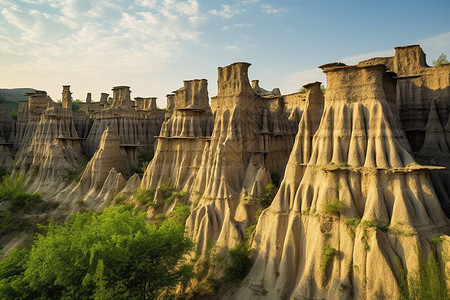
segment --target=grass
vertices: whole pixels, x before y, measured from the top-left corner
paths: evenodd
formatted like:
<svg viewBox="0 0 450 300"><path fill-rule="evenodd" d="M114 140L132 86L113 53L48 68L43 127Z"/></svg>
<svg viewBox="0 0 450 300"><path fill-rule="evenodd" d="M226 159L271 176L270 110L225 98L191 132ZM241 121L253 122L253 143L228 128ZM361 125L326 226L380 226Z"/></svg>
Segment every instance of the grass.
<svg viewBox="0 0 450 300"><path fill-rule="evenodd" d="M433 237L431 239L432 243L436 244L434 245L439 245L439 246L443 244L444 240L444 237L438 236Z"/></svg>
<svg viewBox="0 0 450 300"><path fill-rule="evenodd" d="M139 188L133 196L135 200L136 199L139 204L145 208L151 207L155 208L156 204L153 202L156 190L154 189L145 189Z"/></svg>
<svg viewBox="0 0 450 300"><path fill-rule="evenodd" d="M263 193L260 198L261 203L266 207L270 206L274 198L277 193L278 189L274 184L270 183L265 188Z"/></svg>
<svg viewBox="0 0 450 300"><path fill-rule="evenodd" d="M450 299L446 283L447 279L443 263L436 260L432 252L427 258L420 254L419 255L419 266L418 270L410 272L406 271L398 257L396 257L396 261L400 291L400 300L419 299Z"/></svg>
<svg viewBox="0 0 450 300"><path fill-rule="evenodd" d="M340 251L331 247L327 245L326 245L322 247L322 259L320 269L321 270L323 275L326 275L326 271L331 262L333 258L338 257L341 253Z"/></svg>
<svg viewBox="0 0 450 300"><path fill-rule="evenodd" d="M331 202L325 203L322 207L322 209L323 213L328 214L340 214L346 207L345 203L339 199L337 198L336 198Z"/></svg>
<svg viewBox="0 0 450 300"><path fill-rule="evenodd" d="M356 234L355 232L355 228L360 224L361 220L362 219L358 216L357 216L355 217L354 217L345 221L345 223L349 230L352 237L352 239L354 239Z"/></svg>

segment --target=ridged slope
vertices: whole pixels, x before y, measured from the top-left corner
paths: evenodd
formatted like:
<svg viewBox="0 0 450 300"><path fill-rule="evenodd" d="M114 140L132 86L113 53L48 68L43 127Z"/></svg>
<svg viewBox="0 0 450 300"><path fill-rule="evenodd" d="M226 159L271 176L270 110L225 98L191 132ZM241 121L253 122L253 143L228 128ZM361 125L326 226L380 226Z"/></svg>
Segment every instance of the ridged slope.
<svg viewBox="0 0 450 300"><path fill-rule="evenodd" d="M296 144L291 155L281 187L271 206L262 213L257 226L253 244L255 262L250 272L232 298L241 299L252 296L256 292L267 291L267 298L276 299L294 298L359 299L369 299L375 295L387 299L399 298L397 260L409 271L418 269L417 248L410 245L422 245L422 252L430 253L429 238L448 232L448 221L440 206L428 176L428 168L415 163L405 136L401 128L393 106L392 87L395 86L383 65L364 67L332 64L323 67L327 77L327 87L324 112L320 125L313 139L310 159L298 155L306 150L298 137L304 135L309 136L307 126L302 126L308 114L303 113ZM324 265L324 248L340 251ZM330 209L327 205L336 199L345 206L342 211ZM357 225L352 225L351 219L362 221Z"/></svg>

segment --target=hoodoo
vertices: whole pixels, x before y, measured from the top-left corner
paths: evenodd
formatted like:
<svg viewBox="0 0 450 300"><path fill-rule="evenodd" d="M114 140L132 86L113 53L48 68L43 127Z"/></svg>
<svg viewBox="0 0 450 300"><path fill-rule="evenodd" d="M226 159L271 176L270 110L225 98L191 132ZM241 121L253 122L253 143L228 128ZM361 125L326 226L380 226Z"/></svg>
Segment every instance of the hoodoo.
<svg viewBox="0 0 450 300"><path fill-rule="evenodd" d="M327 76L327 86L323 116L311 144L310 157L306 155L299 159L307 147L301 137L310 135L305 124L309 113L303 113L296 142L289 161L282 184L271 206L263 212L257 225L253 246L255 263L233 299L250 297L256 291L267 290L267 297L272 299L307 298L345 299L354 297L368 299L374 294L386 299L399 298L399 266L409 270L418 270L418 249L410 245L416 245L427 254L432 250L430 237L448 234L448 221L441 208L428 175L432 167L416 164L395 110L395 87L394 74L387 72L385 65L355 66L346 66L342 64L329 64L322 67Z"/></svg>
<svg viewBox="0 0 450 300"><path fill-rule="evenodd" d="M212 99L215 109L214 129L212 133L211 140L205 147L197 177L192 190L200 192L200 199L187 221L189 234L197 244L197 251L201 252L205 251L209 240L217 241L218 245L231 247L243 238L246 227L255 222L254 217L256 212L261 206L259 199L266 185L271 182L271 173L282 175L292 146L296 129L289 121L281 105L272 110L270 105L271 101L257 95L250 85L247 73L250 63L236 63L229 66L218 69L218 96Z"/></svg>

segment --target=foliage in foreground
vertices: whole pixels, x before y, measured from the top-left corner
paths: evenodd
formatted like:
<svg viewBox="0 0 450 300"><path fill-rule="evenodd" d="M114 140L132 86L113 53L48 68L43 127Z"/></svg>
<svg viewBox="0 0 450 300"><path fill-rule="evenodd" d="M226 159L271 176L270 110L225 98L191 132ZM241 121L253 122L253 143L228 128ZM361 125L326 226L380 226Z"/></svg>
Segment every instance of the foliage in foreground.
<svg viewBox="0 0 450 300"><path fill-rule="evenodd" d="M167 294L177 284L186 282L186 274L192 269L182 264L183 257L192 247L192 242L184 236L184 225L175 218L168 218L160 224L147 224L143 214L137 214L122 206L106 208L102 213L85 212L74 214L66 224L58 225L53 222L41 228L46 232L38 235L30 249L26 250L13 250L10 255L0 261L0 299L33 298L68 299L154 299L163 291Z"/></svg>

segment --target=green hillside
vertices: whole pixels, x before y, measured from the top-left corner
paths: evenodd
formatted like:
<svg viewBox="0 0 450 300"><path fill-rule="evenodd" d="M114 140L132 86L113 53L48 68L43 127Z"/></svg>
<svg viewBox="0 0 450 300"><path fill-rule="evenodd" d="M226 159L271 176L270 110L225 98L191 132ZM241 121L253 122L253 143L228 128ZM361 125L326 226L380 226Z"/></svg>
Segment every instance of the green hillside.
<svg viewBox="0 0 450 300"><path fill-rule="evenodd" d="M0 102L4 102L3 107L10 111L19 109L18 108L18 102L21 101L26 101L28 98L26 94L27 93L35 92L37 90L30 88L23 88L5 89L1 89L0 87Z"/></svg>

